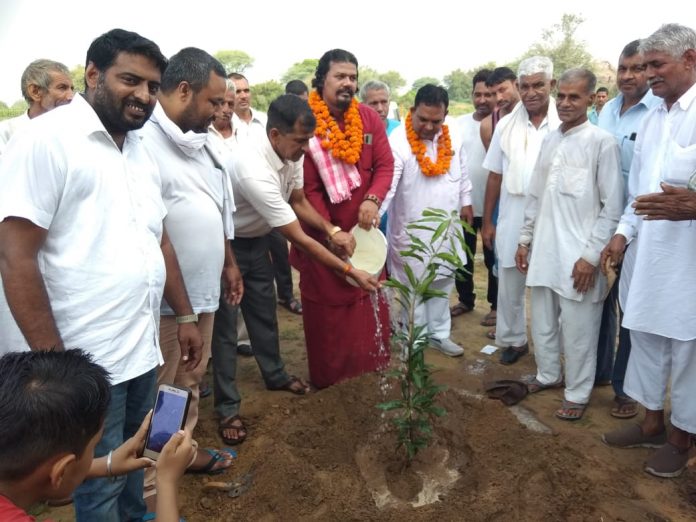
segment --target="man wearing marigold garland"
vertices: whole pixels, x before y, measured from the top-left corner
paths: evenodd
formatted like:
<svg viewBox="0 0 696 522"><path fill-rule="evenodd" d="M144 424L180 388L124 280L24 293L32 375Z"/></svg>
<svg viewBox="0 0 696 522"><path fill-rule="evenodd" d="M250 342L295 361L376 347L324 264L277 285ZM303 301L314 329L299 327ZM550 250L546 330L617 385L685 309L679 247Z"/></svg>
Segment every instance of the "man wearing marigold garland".
<svg viewBox="0 0 696 522"><path fill-rule="evenodd" d="M356 224L366 229L376 226L379 208L390 187L393 174L393 159L383 123L375 111L353 99L357 90L358 62L353 54L340 48L325 53L319 61L312 84L309 102L317 120L315 135L310 141L309 150L304 159L304 188L307 199L325 219L336 225L335 232L351 230ZM381 296L376 300L377 311L368 293L335 276L334 272L293 247L290 261L299 271L310 379L316 388L323 388L343 380L385 367L389 359L389 323L387 304ZM328 239L326 235L304 226L309 235L322 242ZM381 324L379 331L376 316Z"/></svg>
<svg viewBox="0 0 696 522"><path fill-rule="evenodd" d="M407 231L406 226L419 219L426 208L433 207L449 211L459 211L461 218L471 225L473 221L473 211L471 201L472 186L467 173L466 156L459 141L453 146L447 124L443 126L449 103L447 91L443 87L427 84L416 92L415 102L406 119L405 126L398 127L390 136L395 165L392 186L384 203L384 210L388 209L390 215L387 231L389 249L388 264L391 275L403 283L408 281L404 271L404 261L399 252L407 249L411 242L407 232L415 234L425 241L429 240L430 232L417 230ZM415 311L415 323L421 325L426 325L432 346L448 356L461 356L464 350L450 339L451 320L448 297L437 297L418 304ZM454 286L454 274L449 272L439 275L431 284L431 288L450 294ZM418 278L424 267L417 260L410 258L408 263ZM455 241L459 248L459 258L467 259L459 241Z"/></svg>

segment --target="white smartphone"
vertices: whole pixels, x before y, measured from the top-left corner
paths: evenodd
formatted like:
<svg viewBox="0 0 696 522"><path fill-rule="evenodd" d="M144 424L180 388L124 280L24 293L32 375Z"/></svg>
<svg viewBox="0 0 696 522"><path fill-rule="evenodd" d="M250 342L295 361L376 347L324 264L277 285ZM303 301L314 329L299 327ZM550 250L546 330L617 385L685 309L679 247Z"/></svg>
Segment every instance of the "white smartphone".
<svg viewBox="0 0 696 522"><path fill-rule="evenodd" d="M156 401L147 436L143 455L154 460L158 458L161 451L172 435L184 427L191 398L191 389L171 385L161 384L158 389Z"/></svg>

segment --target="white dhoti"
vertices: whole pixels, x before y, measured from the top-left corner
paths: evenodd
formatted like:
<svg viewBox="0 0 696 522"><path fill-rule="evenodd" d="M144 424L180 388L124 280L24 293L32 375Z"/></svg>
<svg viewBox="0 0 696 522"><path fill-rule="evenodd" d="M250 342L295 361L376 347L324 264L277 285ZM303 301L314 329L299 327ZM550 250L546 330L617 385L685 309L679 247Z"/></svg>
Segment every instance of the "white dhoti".
<svg viewBox="0 0 696 522"><path fill-rule="evenodd" d="M550 384L560 381L563 376L561 364L561 353L565 360L565 399L578 404L587 404L594 384L597 354L597 345L603 302L593 303L588 299L577 301L564 298L548 287L531 287L531 311L533 319L531 327L537 371L537 380L544 384Z"/></svg>
<svg viewBox="0 0 696 522"><path fill-rule="evenodd" d="M631 330L631 352L625 377L624 390L626 394L650 410L663 410L669 384L671 379L671 421L672 425L689 433L696 434L696 361L696 340L682 341L647 333Z"/></svg>
<svg viewBox="0 0 696 522"><path fill-rule="evenodd" d="M516 267L498 267L498 293L496 335L496 344L503 347L514 346L522 346L528 341L527 336L525 299L526 291L526 276L518 271Z"/></svg>
<svg viewBox="0 0 696 522"><path fill-rule="evenodd" d="M427 325L427 331L434 339L449 339L451 331L451 319L449 309L449 297L454 287L454 278L444 278L435 280L431 285L431 289L440 290L446 293L448 297L437 298L433 298L417 304L414 315L414 325ZM402 310L403 324L408 324L407 310Z"/></svg>

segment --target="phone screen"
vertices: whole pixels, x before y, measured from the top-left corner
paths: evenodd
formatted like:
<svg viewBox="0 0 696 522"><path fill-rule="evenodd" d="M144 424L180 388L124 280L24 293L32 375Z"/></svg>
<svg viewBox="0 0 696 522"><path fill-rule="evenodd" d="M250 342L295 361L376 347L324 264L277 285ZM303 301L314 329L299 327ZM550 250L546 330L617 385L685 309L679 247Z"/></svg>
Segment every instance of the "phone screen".
<svg viewBox="0 0 696 522"><path fill-rule="evenodd" d="M186 396L178 395L161 390L159 390L152 419L149 438L146 447L149 450L159 453L174 433L181 429L183 418L185 414L187 400Z"/></svg>

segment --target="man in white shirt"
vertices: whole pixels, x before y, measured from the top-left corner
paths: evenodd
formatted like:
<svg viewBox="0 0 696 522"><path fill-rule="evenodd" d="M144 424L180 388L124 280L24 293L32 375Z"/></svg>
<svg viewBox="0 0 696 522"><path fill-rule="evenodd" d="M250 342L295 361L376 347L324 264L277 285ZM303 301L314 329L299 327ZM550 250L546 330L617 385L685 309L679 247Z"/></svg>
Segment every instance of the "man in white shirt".
<svg viewBox="0 0 696 522"><path fill-rule="evenodd" d="M624 197L624 207L627 202L628 176L632 161L635 143L644 117L652 108L661 103L661 99L653 95L648 86L642 54L637 50L641 40L634 40L625 46L619 58L617 69L617 85L619 92L618 96L607 102L599 116L597 124L601 128L613 134L619 145L621 153L621 165L625 188ZM604 304L598 344L597 367L595 382L601 384L611 381L615 395L611 415L618 418L631 418L638 414L638 404L624 393L623 386L630 350L630 333L624 328L620 327L618 347L616 341L617 317L621 309L619 305L619 289L626 287L631 275L624 269L619 277L620 281L614 284ZM617 353L614 358L614 347Z"/></svg>
<svg viewBox="0 0 696 522"><path fill-rule="evenodd" d="M531 328L535 349L537 376L527 385L531 393L560 386L565 382L565 399L555 415L562 420L577 420L582 417L588 403L594 382L600 319L607 286L606 278L600 275L598 265L602 249L615 230L623 205L623 181L620 168L619 150L613 136L588 122L587 109L593 104L596 76L588 69L569 69L559 78L556 105L562 125L545 137L528 189L524 218L515 259L518 271L526 275L526 282L531 290ZM565 372L561 367L561 354L565 361Z"/></svg>
<svg viewBox="0 0 696 522"><path fill-rule="evenodd" d="M490 171L486 187L482 231L483 243L492 248L494 239L498 262L498 301L496 335L496 344L504 347L500 360L501 364L513 364L528 351L525 303L525 276L516 269L515 259L520 229L523 223L525 199L530 178L544 137L559 126L555 104L551 101L550 93L555 84L553 77L553 64L548 57L535 56L521 61L518 72L518 81L521 104L515 105L514 109L497 124L483 166ZM499 198L499 215L497 225L493 226L493 214Z"/></svg>
<svg viewBox="0 0 696 522"><path fill-rule="evenodd" d="M224 100L215 113L214 119L209 128L209 132L221 140L226 147L233 151L236 141L232 124L232 117L234 113L235 91L235 86L232 80L226 78L226 89Z"/></svg>
<svg viewBox="0 0 696 522"><path fill-rule="evenodd" d="M467 269L470 273L461 273L462 278L455 281L459 302L450 309L452 318L474 310L476 296L474 289L474 259L477 249L477 233L482 227L483 204L488 172L482 165L486 152L481 137L480 129L482 120L489 116L495 107L496 100L494 92L485 84L492 71L483 68L475 74L472 81L472 99L475 111L457 118L456 125L460 140L466 154L468 176L472 184L473 232L464 231L465 238L471 254L467 253ZM491 308L481 323L484 326L496 326L497 294L497 278L493 272L495 261L495 252L484 245L483 250L485 266L488 270L487 299Z"/></svg>
<svg viewBox="0 0 696 522"><path fill-rule="evenodd" d="M412 107L404 125L396 128L389 139L394 158L394 175L391 188L384 201L380 211L389 213L387 232L389 272L399 281L407 282L404 266L407 262L417 277L421 276L425 268L419 260L402 258L400 252L407 249L412 241L407 234L411 232L427 242L433 233L415 230L408 231L407 226L421 218L423 210L429 207L458 212L463 220L471 224L474 218L471 203L471 185L466 168L466 155L457 137L450 138L449 128L444 123L449 103L447 91L443 87L427 84L418 90ZM450 339L451 321L449 310L449 296L454 286L453 273L440 274L432 283L431 287L446 293L447 297L433 298L417 305L415 312L415 324L426 326L431 345L448 356L461 356L464 350ZM425 145L425 153L420 158L414 148L420 144ZM461 247L457 253L463 259L467 258ZM442 244L449 246L449 240Z"/></svg>
<svg viewBox="0 0 696 522"><path fill-rule="evenodd" d="M29 348L35 351L79 347L91 353L95 361L107 369L111 377L111 398L101 439L95 449L95 457L104 456L134 434L153 404L157 365L162 361L158 343L159 306L163 296L180 317L192 314L175 254L162 223L166 214L157 167L132 130L144 126L154 107L162 73L168 63L155 44L135 33L115 29L95 39L87 53L86 92L67 105L54 110L32 122L32 131L16 135L0 167L0 264L7 301ZM74 493L77 521L100 521L139 520L144 514L142 471L115 479L86 480ZM194 323L180 324L178 335L184 360L191 369L199 363L202 340ZM14 350L3 334L1 351Z"/></svg>
<svg viewBox="0 0 696 522"><path fill-rule="evenodd" d="M267 117L265 113L253 109L251 105L252 96L247 78L243 75L239 73L232 73L227 76L234 82L235 88L235 95L234 112L232 116L232 128L238 144L243 144L250 140L262 141L266 134L266 127Z"/></svg>
<svg viewBox="0 0 696 522"><path fill-rule="evenodd" d="M20 116L0 122L0 156L4 150L13 134L26 126L30 120L57 107L68 103L72 100L74 93L73 83L68 69L64 64L50 60L40 59L29 64L23 73L21 79L22 94L29 106L28 110Z"/></svg>
<svg viewBox="0 0 696 522"><path fill-rule="evenodd" d="M696 256L696 237L691 220L672 222L673 214L650 214L651 200L660 199L660 191L678 194L665 194L666 199L695 188L696 182L696 31L677 24L667 24L640 43L649 84L654 94L664 101L645 116L635 146L634 158L629 176L629 200L616 232L603 254L616 264L620 262L627 244L636 243L630 282L624 306L623 326L631 331L631 351L624 386L625 393L645 407L646 413L643 422L604 434L603 439L607 444L618 447L660 447L645 463L645 471L658 477L677 477L686 468L692 436L696 433L696 379L696 303L693 292L696 287L696 273L693 260ZM671 381L671 432L667 435L664 418L664 404ZM644 194L653 194L641 202Z"/></svg>
<svg viewBox="0 0 696 522"><path fill-rule="evenodd" d="M177 256L194 315L189 320L197 323L203 339L203 350L200 364L193 371L180 364L181 355L177 338L177 326L183 319L176 317L172 308L166 300L162 301L160 323L160 346L164 362L157 370L157 384L172 384L190 389L192 394L185 426L193 433L198 419L199 387L206 371L210 353L214 315L220 299L221 277L228 301L235 304L241 300L242 290L241 276L227 241L233 238L232 214L233 204L230 181L214 148L210 146L207 132L216 110L223 102L226 89L226 74L223 66L206 52L195 48L185 48L170 58L167 68L162 77L161 93L153 114L140 133L144 145L158 165L162 182L162 195L167 211L164 223ZM215 472L230 466L232 458L223 453L199 448L189 470ZM149 500L154 493L155 469L146 471L145 496L152 512L155 506L154 499Z"/></svg>
<svg viewBox="0 0 696 522"><path fill-rule="evenodd" d="M320 216L303 195L303 155L314 132L315 119L307 103L294 95L282 95L270 105L266 140L247 147L240 147L232 156L229 166L233 182L235 205L235 239L231 242L244 280L244 294L241 307L253 347L253 352L267 388L302 395L310 389L303 380L287 374L279 350L278 327L272 278L272 268L268 252L269 232L277 228L287 240L336 272L336 277L351 277L365 290L375 290L380 284L365 271L356 270L304 233L298 219L325 234L333 249L340 255L352 255L355 239ZM247 432L239 415L241 399L236 386L236 325L237 307L230 307L222 300L215 319L212 349L215 385L215 409L220 418L218 432L225 443L235 444L245 440Z"/></svg>

